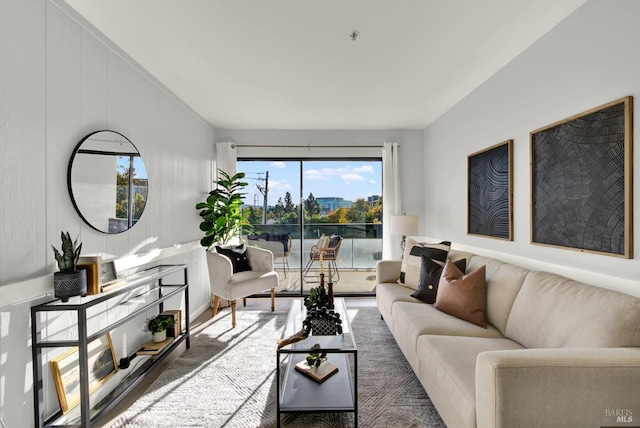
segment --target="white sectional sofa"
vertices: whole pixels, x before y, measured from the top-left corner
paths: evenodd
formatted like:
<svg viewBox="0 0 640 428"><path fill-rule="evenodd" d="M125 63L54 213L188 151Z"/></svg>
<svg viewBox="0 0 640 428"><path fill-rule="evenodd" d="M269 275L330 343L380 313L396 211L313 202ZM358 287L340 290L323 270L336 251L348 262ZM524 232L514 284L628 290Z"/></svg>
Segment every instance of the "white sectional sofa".
<svg viewBox="0 0 640 428"><path fill-rule="evenodd" d="M502 428L640 426L640 298L584 284L550 273L529 270L486 257L451 250L449 260L467 259L467 273L486 265L487 303L486 317L488 324L486 329L442 312L410 296L414 290L397 283L401 267L401 261L380 261L377 265L377 306L398 344L448 427L498 427Z"/></svg>

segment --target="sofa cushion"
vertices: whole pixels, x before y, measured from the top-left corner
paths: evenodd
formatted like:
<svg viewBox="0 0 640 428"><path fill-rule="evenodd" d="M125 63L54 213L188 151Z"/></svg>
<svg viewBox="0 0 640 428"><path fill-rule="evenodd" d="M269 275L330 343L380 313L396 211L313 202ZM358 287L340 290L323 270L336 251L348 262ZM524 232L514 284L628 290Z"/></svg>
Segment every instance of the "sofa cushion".
<svg viewBox="0 0 640 428"><path fill-rule="evenodd" d="M507 336L529 348L624 347L640 347L640 298L628 295L615 291L588 285L549 273L532 271L527 276L514 302L507 324Z"/></svg>
<svg viewBox="0 0 640 428"><path fill-rule="evenodd" d="M422 335L417 342L417 353L419 357L419 369L417 373L420 380L447 426L464 426L471 427L476 426L476 392L475 375L476 359L480 353L487 351L522 349L521 345L504 338L485 338L454 336L442 336Z"/></svg>
<svg viewBox="0 0 640 428"><path fill-rule="evenodd" d="M417 304L415 298L411 297L412 290L396 283L378 283L376 286L376 297L378 309L392 332L394 331L393 326L395 317L392 314L392 307L395 302L400 301L404 301Z"/></svg>
<svg viewBox="0 0 640 428"><path fill-rule="evenodd" d="M486 318L489 323L493 325L505 336L507 322L513 303L529 270L490 258L482 256L473 256L467 265L467 273L474 271L484 265L486 269L485 277L487 288L487 307Z"/></svg>
<svg viewBox="0 0 640 428"><path fill-rule="evenodd" d="M418 242L408 237L405 244L400 276L398 283L418 291L421 263L421 256L425 255L431 258L434 262L444 266L451 243L447 241L443 241L439 243L432 243Z"/></svg>
<svg viewBox="0 0 640 428"><path fill-rule="evenodd" d="M486 313L486 296L485 267L483 266L477 270L466 275L451 261L447 261L443 270L438 289L439 289L434 306L436 309L486 328L487 324L485 313Z"/></svg>
<svg viewBox="0 0 640 428"><path fill-rule="evenodd" d="M399 300L394 303L391 311L393 315L393 324L390 328L398 345L403 351L407 359L414 369L417 369L416 344L419 336L426 335L468 336L472 337L499 338L503 337L499 331L492 326L485 328L437 310L433 306L414 301L408 302Z"/></svg>
<svg viewBox="0 0 640 428"><path fill-rule="evenodd" d="M411 295L413 297L426 303L432 304L435 303L440 278L444 267L436 263L430 258L422 254L421 259L421 267L419 285L418 290ZM466 269L466 259L455 260L454 263L459 270L464 273Z"/></svg>

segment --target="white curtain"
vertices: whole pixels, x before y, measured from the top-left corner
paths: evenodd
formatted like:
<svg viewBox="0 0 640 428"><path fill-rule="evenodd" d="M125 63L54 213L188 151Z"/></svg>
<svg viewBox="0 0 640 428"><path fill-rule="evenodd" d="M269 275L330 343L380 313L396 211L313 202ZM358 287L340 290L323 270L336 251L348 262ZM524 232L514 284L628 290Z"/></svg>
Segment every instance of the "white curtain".
<svg viewBox="0 0 640 428"><path fill-rule="evenodd" d="M384 142L382 157L383 187L383 249L382 256L384 260L395 260L402 258L399 238L390 234L391 215L401 215L402 206L399 169L398 160L398 142Z"/></svg>
<svg viewBox="0 0 640 428"><path fill-rule="evenodd" d="M221 142L216 144L216 161L214 169L214 177L216 182L218 178L218 169L221 169L231 176L235 175L237 171L237 154L235 145L230 142Z"/></svg>
<svg viewBox="0 0 640 428"><path fill-rule="evenodd" d="M230 176L236 175L237 169L237 153L235 144L228 142L216 143L216 164L214 169L215 173L213 178L216 183L218 179L218 169L222 170ZM236 244L240 241L238 237L232 237L229 243L232 244Z"/></svg>

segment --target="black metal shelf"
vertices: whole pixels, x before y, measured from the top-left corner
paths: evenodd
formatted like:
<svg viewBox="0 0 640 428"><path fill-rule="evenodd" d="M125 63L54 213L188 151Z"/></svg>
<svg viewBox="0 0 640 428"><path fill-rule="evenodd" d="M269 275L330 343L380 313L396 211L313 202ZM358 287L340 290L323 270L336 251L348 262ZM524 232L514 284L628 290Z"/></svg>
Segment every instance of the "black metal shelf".
<svg viewBox="0 0 640 428"><path fill-rule="evenodd" d="M34 388L34 414L36 427L63 426L76 426L88 427L124 398L132 389L142 381L147 373L182 343L186 341L186 348L190 348L189 325L189 302L187 265L182 264L176 265L159 265L133 274L125 278L124 284L107 292L92 296L71 298L66 304L57 299L31 308L31 315ZM164 309L164 301L181 293L184 293L185 313L184 320L185 330L165 349L160 354L150 357L142 356L136 358L147 359L121 381L113 390L91 407L89 397L87 347L89 343L156 306L161 313ZM64 415L59 411L45 419L43 409L42 349L53 347L78 347L80 372L80 417L72 419L65 425L59 423ZM106 326L88 335L87 310L94 306L151 284L152 287L141 292L138 296L158 292L153 301L137 308L128 314L120 317ZM52 312L71 311L77 312L77 340L41 340L40 325L40 312ZM179 272L183 273L183 284L163 284L164 277Z"/></svg>

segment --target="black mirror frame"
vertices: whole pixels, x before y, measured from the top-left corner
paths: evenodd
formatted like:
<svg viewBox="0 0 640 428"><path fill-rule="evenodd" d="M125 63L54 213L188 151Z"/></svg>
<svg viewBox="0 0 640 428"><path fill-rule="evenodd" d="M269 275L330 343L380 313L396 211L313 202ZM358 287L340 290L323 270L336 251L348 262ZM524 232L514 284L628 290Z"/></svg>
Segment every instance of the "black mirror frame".
<svg viewBox="0 0 640 428"><path fill-rule="evenodd" d="M103 132L110 132L118 135L128 142L136 151L140 156L142 158L138 149L126 136L119 132L108 129L104 129L92 132L83 137L75 147L70 158L67 170L67 184L68 190L73 206L78 214L85 223L93 229L104 234L113 235L125 232L131 229L137 222L129 226L125 229L115 232L106 231L99 229L95 226L84 216L77 203L73 193L72 178L72 171L73 163L80 148L85 141L94 135ZM144 208L141 215L144 211ZM146 202L145 207L146 209Z"/></svg>

